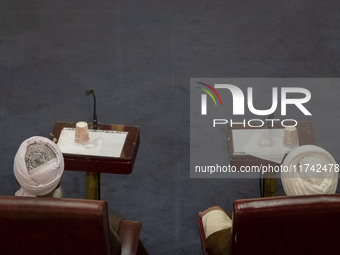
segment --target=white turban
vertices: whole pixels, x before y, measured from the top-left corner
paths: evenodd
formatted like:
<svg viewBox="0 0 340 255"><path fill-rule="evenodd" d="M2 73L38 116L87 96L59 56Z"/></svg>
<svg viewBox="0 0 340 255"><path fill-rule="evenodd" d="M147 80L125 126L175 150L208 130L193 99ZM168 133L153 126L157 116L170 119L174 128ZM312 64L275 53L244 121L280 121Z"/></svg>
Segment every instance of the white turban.
<svg viewBox="0 0 340 255"><path fill-rule="evenodd" d="M339 168L331 154L325 150L315 145L305 145L297 148L290 152L284 160L282 164L281 180L285 192L287 196L298 195L327 194L331 194L336 192L338 181L338 174Z"/></svg>
<svg viewBox="0 0 340 255"><path fill-rule="evenodd" d="M19 148L14 159L14 174L21 187L15 194L17 196L43 196L48 194L57 188L64 170L64 161L62 153L57 145L50 140L44 137L34 136L24 141Z"/></svg>

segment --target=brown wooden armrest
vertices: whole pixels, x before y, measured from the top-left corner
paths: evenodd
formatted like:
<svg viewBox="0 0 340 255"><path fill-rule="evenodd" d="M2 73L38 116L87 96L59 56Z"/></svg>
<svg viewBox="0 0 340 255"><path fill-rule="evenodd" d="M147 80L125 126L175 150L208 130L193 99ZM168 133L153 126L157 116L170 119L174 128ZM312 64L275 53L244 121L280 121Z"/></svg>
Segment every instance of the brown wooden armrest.
<svg viewBox="0 0 340 255"><path fill-rule="evenodd" d="M118 233L121 240L122 255L134 255L136 254L139 242L140 234L142 226L142 223L138 221L124 220L122 220L119 227L119 233Z"/></svg>

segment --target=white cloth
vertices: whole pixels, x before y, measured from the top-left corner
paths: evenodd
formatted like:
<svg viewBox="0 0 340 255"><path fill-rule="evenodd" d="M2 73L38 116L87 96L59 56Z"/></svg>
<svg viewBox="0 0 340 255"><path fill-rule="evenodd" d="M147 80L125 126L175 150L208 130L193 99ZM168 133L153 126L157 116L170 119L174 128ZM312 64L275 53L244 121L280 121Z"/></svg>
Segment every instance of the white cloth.
<svg viewBox="0 0 340 255"><path fill-rule="evenodd" d="M202 222L206 238L207 238L212 234L216 232L224 229L231 228L232 224L232 221L226 214L223 210L215 209L216 210L212 210L205 214L202 218Z"/></svg>
<svg viewBox="0 0 340 255"><path fill-rule="evenodd" d="M338 182L338 169L335 161L331 154L322 148L314 145L305 145L297 148L290 152L284 160L282 164L281 180L285 192L287 196L298 195L327 194L335 193Z"/></svg>
<svg viewBox="0 0 340 255"><path fill-rule="evenodd" d="M34 136L24 141L20 146L15 156L14 161L14 172L15 176L21 187L15 194L17 196L43 196L50 193L57 187L59 183L64 170L64 161L62 153L57 145L47 138L38 136ZM41 165L29 170L26 163L26 153L29 146L38 143L46 146L55 153L55 158L52 159Z"/></svg>

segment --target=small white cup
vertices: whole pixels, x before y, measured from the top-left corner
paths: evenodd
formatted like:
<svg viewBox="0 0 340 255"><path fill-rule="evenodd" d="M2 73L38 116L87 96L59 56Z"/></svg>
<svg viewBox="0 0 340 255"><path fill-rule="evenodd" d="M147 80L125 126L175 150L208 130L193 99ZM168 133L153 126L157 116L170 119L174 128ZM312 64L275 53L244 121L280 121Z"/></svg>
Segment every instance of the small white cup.
<svg viewBox="0 0 340 255"><path fill-rule="evenodd" d="M296 127L285 127L283 141L284 146L285 146L291 149L296 148L299 144L298 137L298 133Z"/></svg>
<svg viewBox="0 0 340 255"><path fill-rule="evenodd" d="M75 142L83 144L89 141L88 126L88 124L86 122L82 121L76 123L75 136Z"/></svg>

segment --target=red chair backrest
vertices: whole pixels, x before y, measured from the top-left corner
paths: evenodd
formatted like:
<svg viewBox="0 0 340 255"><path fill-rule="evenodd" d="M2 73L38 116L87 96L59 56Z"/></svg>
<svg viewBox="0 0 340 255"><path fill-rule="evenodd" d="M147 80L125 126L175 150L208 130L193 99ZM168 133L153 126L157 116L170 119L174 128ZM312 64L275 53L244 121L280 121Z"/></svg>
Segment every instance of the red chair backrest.
<svg viewBox="0 0 340 255"><path fill-rule="evenodd" d="M284 197L275 197L255 199L238 200L234 201L234 209L232 233L232 255L236 255L259 254L263 255L270 254L282 255L293 254L332 254L339 252L340 214L340 194L334 195L327 195Z"/></svg>
<svg viewBox="0 0 340 255"><path fill-rule="evenodd" d="M108 211L106 202L102 201L75 199L40 198L18 197L8 197L0 196L0 244L1 254L20 254L51 255L70 254L74 255L83 254L110 255L110 238L108 220Z"/></svg>

